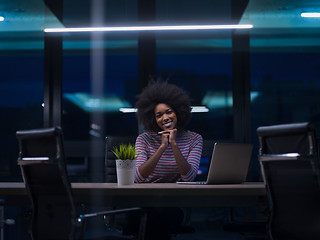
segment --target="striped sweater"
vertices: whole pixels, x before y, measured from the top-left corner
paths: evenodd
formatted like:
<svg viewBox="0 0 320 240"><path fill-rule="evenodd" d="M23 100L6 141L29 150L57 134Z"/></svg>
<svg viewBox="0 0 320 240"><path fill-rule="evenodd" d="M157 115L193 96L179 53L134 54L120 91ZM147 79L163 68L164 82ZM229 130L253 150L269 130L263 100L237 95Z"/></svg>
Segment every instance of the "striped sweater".
<svg viewBox="0 0 320 240"><path fill-rule="evenodd" d="M200 162L203 141L202 136L194 132L188 131L181 136L176 138L177 144L183 156L188 162L191 166L191 170L185 175L180 175L174 156L170 143L168 147L162 155L153 172L146 178L141 175L139 171L139 167L153 155L157 150L160 146L161 142L161 137L159 134L152 132L146 132L139 135L136 140L137 157L136 168L136 176L135 180L137 183L148 182L146 183L155 182L175 182L179 180L188 181L192 181L196 177Z"/></svg>

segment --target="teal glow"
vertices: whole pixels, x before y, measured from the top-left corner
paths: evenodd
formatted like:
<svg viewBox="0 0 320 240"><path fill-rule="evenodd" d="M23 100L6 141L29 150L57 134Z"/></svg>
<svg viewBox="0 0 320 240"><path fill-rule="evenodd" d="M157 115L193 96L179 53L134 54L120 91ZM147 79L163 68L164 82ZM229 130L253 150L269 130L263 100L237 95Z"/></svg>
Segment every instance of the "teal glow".
<svg viewBox="0 0 320 240"><path fill-rule="evenodd" d="M130 103L128 101L124 100L117 96L113 95L105 96L102 98L94 98L90 96L86 93L70 93L68 94L64 94L65 98L69 100L85 111L88 112L119 112L120 107L121 108L125 108L132 107Z"/></svg>
<svg viewBox="0 0 320 240"><path fill-rule="evenodd" d="M101 46L102 49L119 49L124 50L122 49L136 48L138 45L138 41L136 40L120 40L116 41L104 41L102 45ZM92 48L92 43L88 41L64 41L63 44L63 48L66 49L88 49Z"/></svg>
<svg viewBox="0 0 320 240"><path fill-rule="evenodd" d="M206 106L210 109L215 109L228 108L233 106L233 99L232 92L230 91L211 91L207 92L202 101L202 104ZM251 102L253 102L259 95L259 93L257 92L251 92L250 95Z"/></svg>

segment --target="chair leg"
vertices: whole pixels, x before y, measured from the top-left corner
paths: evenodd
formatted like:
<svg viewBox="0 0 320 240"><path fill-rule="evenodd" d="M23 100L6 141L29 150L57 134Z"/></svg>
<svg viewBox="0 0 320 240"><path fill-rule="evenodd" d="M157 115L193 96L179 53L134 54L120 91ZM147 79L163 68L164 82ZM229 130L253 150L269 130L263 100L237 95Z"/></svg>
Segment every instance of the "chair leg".
<svg viewBox="0 0 320 240"><path fill-rule="evenodd" d="M0 234L1 234L0 239L3 240L4 240L4 208L2 204L0 207L0 229L1 233Z"/></svg>
<svg viewBox="0 0 320 240"><path fill-rule="evenodd" d="M80 226L79 240L83 240L85 236L86 229L86 225L87 223L86 219L83 219Z"/></svg>
<svg viewBox="0 0 320 240"><path fill-rule="evenodd" d="M4 226L7 225L11 225L15 224L15 220L13 219L4 219L4 207L5 203L4 200L1 199L0 202L0 240L4 240Z"/></svg>
<svg viewBox="0 0 320 240"><path fill-rule="evenodd" d="M138 240L144 240L145 238L146 227L147 221L147 213L144 211L143 210L140 218L140 224L139 229Z"/></svg>

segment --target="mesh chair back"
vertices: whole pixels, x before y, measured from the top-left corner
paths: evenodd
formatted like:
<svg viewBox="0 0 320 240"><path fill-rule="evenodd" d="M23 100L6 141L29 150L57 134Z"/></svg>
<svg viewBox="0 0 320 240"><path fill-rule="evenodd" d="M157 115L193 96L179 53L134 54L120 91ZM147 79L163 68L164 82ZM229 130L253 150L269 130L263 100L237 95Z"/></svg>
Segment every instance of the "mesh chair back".
<svg viewBox="0 0 320 240"><path fill-rule="evenodd" d="M32 213L30 229L30 233L33 239L74 239L75 227L73 220L76 216L70 184L66 170L64 160L64 154L61 128L52 128L35 130L19 131L16 134L19 144L19 156L18 161L30 200L32 204Z"/></svg>
<svg viewBox="0 0 320 240"><path fill-rule="evenodd" d="M105 161L105 181L108 182L117 182L116 167L115 158L116 160L116 158L112 151L114 147L118 147L121 144L135 144L136 138L136 136L107 136L106 139Z"/></svg>
<svg viewBox="0 0 320 240"><path fill-rule="evenodd" d="M259 137L260 147L260 155L265 154L275 154L294 153L298 153L305 156L310 155L317 155L317 145L316 138L315 129L313 125L307 122L304 123L286 124L258 127L257 132Z"/></svg>
<svg viewBox="0 0 320 240"><path fill-rule="evenodd" d="M310 159L300 159L284 160L279 158L271 161L266 160L262 163L266 181L267 181L268 191L271 202L271 210L270 226L271 233L274 239L288 240L295 239L320 239L320 230L319 226L320 222L320 191L318 179L314 170Z"/></svg>
<svg viewBox="0 0 320 240"><path fill-rule="evenodd" d="M273 239L320 239L320 229L317 227L320 222L320 187L318 179L319 175L319 170L317 166L317 153L315 141L315 132L313 126L308 123L303 123L299 124L294 124L278 125L258 128L257 130L260 140L260 160L264 177L267 187L271 210L271 215L269 225L271 234ZM295 157L286 153L299 153Z"/></svg>

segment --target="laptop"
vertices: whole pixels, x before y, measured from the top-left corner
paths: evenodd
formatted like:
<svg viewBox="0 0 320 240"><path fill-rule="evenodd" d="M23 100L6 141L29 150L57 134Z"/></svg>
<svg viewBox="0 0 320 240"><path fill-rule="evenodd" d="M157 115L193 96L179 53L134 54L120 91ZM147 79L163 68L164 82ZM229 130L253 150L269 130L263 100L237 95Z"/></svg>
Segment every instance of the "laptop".
<svg viewBox="0 0 320 240"><path fill-rule="evenodd" d="M183 184L240 184L245 182L251 158L253 145L252 144L232 143L215 143L208 172L207 181L185 182L177 182Z"/></svg>

